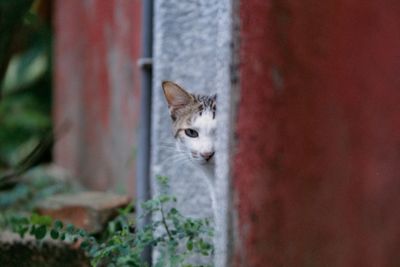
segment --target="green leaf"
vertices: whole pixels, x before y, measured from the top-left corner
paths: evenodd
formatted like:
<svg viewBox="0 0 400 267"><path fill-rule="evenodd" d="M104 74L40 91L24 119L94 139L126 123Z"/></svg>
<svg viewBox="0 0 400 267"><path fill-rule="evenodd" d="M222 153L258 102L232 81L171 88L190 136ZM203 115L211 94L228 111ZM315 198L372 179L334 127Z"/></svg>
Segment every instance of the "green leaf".
<svg viewBox="0 0 400 267"><path fill-rule="evenodd" d="M187 245L188 246L186 246L189 251L192 251L193 247L193 243L192 240L188 240Z"/></svg>
<svg viewBox="0 0 400 267"><path fill-rule="evenodd" d="M201 249L205 250L209 250L211 248L211 244L206 242L202 242L201 245Z"/></svg>
<svg viewBox="0 0 400 267"><path fill-rule="evenodd" d="M156 177L158 184L162 187L167 187L168 185L169 180L168 177L164 176L160 176L160 175Z"/></svg>
<svg viewBox="0 0 400 267"><path fill-rule="evenodd" d="M51 238L55 240L58 239L59 235L59 233L56 229L52 229L50 232L50 234Z"/></svg>
<svg viewBox="0 0 400 267"><path fill-rule="evenodd" d="M80 237L84 237L88 234L87 233L85 230L81 229L78 230L78 234Z"/></svg>
<svg viewBox="0 0 400 267"><path fill-rule="evenodd" d="M54 228L57 230L61 230L64 226L63 227L63 222L59 220L56 220L54 223Z"/></svg>
<svg viewBox="0 0 400 267"><path fill-rule="evenodd" d="M29 228L28 226L24 226L22 227L17 231L21 238L24 238L25 235L29 229Z"/></svg>
<svg viewBox="0 0 400 267"><path fill-rule="evenodd" d="M118 212L120 215L127 215L132 212L133 208L134 208L134 204L133 203L129 203L126 207L122 208L119 209Z"/></svg>
<svg viewBox="0 0 400 267"><path fill-rule="evenodd" d="M52 218L49 216L44 216L34 213L31 216L30 221L32 224L43 225L50 226L52 222Z"/></svg>
<svg viewBox="0 0 400 267"><path fill-rule="evenodd" d="M31 225L30 232L29 231L30 235L34 235L35 232L37 227L35 226L37 225Z"/></svg>
<svg viewBox="0 0 400 267"><path fill-rule="evenodd" d="M46 225L40 225L39 227L35 229L34 234L35 238L40 240L44 238L45 237L47 232L47 228Z"/></svg>
<svg viewBox="0 0 400 267"><path fill-rule="evenodd" d="M159 202L157 200L153 199L154 200L149 200L143 203L142 202L142 207L145 211L149 212L153 211L158 208L159 208Z"/></svg>
<svg viewBox="0 0 400 267"><path fill-rule="evenodd" d="M75 228L73 224L68 224L66 228L66 231L67 233L72 235L73 233L74 235L75 229Z"/></svg>
<svg viewBox="0 0 400 267"><path fill-rule="evenodd" d="M209 256L209 253L206 251L202 251L201 254L205 256Z"/></svg>
<svg viewBox="0 0 400 267"><path fill-rule="evenodd" d="M169 201L170 201L171 197L168 195L161 195L159 196L159 200L161 203L165 203Z"/></svg>
<svg viewBox="0 0 400 267"><path fill-rule="evenodd" d="M80 246L81 248L87 250L85 249L89 248L90 244L90 242L86 240L82 242Z"/></svg>

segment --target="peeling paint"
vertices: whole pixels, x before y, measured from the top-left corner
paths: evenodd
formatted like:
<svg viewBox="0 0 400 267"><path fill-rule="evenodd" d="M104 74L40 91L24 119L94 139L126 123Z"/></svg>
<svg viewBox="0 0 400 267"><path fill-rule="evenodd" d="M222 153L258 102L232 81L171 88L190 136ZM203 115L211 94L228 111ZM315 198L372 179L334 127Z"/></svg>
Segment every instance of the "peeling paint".
<svg viewBox="0 0 400 267"><path fill-rule="evenodd" d="M81 178L81 182L89 188L100 190L117 190L122 188L131 194L135 192L134 168L135 164L132 158L136 140L136 129L138 125L139 99L139 71L134 64L139 56L140 42L140 0L128 1L90 1L72 0L70 1L57 1L55 8L55 33L56 37L55 54L55 102L54 115L55 125L61 124L66 120L70 122L72 126L70 131L55 146L55 159L56 163L67 168L75 175Z"/></svg>
<svg viewBox="0 0 400 267"><path fill-rule="evenodd" d="M237 125L237 151L234 168L234 186L237 199L238 223L237 228L239 240L236 244L235 266L267 267L272 266L341 266L398 266L398 252L400 248L400 213L396 211L400 205L400 156L398 149L400 130L400 94L398 81L400 66L400 38L398 34L400 3L385 3L370 1L281 1L247 0L240 3L241 34L240 46L240 101ZM273 93L280 87L280 93Z"/></svg>

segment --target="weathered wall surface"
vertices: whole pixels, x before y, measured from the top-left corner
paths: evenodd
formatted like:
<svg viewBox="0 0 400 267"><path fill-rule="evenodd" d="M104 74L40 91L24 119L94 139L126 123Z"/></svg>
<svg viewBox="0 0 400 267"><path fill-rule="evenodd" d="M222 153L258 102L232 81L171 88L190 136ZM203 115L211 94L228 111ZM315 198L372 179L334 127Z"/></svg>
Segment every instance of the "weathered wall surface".
<svg viewBox="0 0 400 267"><path fill-rule="evenodd" d="M152 137L152 180L156 174L170 176L172 193L178 196L178 206L185 215L196 217L213 217L210 194L203 175L199 170L179 161L174 161L174 143L171 126L171 122L161 86L161 80L171 80L180 84L190 91L196 93L218 93L218 109L229 111L230 67L231 56L230 27L231 14L230 7L230 1L208 0L185 1L173 0L155 0L154 59ZM218 229L218 233L225 233L226 227L222 220L226 220L227 195L228 187L227 183L229 170L227 163L229 133L225 137L221 134L223 144L217 147L218 160L217 165L221 166L218 170L217 179L224 179L219 181L218 197L220 206L221 222ZM227 237L221 234L221 245L217 247L217 255L222 253L226 244ZM220 128L221 132L225 133L229 130L224 122L225 127ZM222 121L228 119L228 115L217 119ZM153 181L153 193L157 192ZM223 256L219 261L224 262Z"/></svg>
<svg viewBox="0 0 400 267"><path fill-rule="evenodd" d="M114 190L133 193L135 189L134 177L136 129L138 125L139 97L139 71L135 63L139 55L140 33L140 1L111 0L107 1L72 0L64 1L60 0L55 3L55 74L54 111L55 131L61 125L68 124L68 131L59 133L54 153L56 163L72 171L89 188L101 190Z"/></svg>
<svg viewBox="0 0 400 267"><path fill-rule="evenodd" d="M400 90L400 36L398 32L400 21L400 3L395 1L330 0L326 1L287 1L243 0L240 5L241 35L240 60L240 102L237 126L238 152L235 157L234 182L238 219L239 240L236 244L235 266L257 267L280 266L381 266L400 266L400 214L398 210L400 203Z"/></svg>

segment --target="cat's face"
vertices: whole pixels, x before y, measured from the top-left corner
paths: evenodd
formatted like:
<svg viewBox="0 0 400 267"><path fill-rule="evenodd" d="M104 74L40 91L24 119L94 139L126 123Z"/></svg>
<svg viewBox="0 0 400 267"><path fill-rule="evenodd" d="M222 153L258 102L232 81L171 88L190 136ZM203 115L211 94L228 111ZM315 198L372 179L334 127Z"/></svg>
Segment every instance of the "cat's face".
<svg viewBox="0 0 400 267"><path fill-rule="evenodd" d="M175 83L168 81L164 81L162 85L173 123L174 136L178 152L184 153L188 158L197 163L203 165L213 164L215 156L215 140L217 123L216 118L216 95L211 96L197 95L191 94Z"/></svg>

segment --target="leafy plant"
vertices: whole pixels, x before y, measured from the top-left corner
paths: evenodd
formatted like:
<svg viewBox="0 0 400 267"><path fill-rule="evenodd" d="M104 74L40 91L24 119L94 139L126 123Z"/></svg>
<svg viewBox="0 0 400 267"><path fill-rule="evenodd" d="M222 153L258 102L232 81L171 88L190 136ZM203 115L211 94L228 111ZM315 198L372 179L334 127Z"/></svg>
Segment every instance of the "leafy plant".
<svg viewBox="0 0 400 267"><path fill-rule="evenodd" d="M19 233L22 237L27 234L34 236L37 240L41 240L47 237L68 242L81 242L80 247L85 250L91 261L92 266L121 266L148 267L148 263L144 262L141 256L145 248L151 246L155 248L159 255L154 265L156 267L206 267L212 265L197 265L190 263L192 257L201 258L205 261L211 262L214 249L210 241L213 236L213 229L207 219L200 219L186 218L174 207L176 197L166 194L162 194L142 204L145 210L153 215L154 220L143 228L133 231L134 223L130 215L131 206L120 210L120 215L108 224L106 237L100 240L89 234L85 230L77 228L70 224L65 226L60 220L52 222L51 218L34 214L30 217L12 217L8 222L14 232ZM159 184L165 189L168 185L168 179L164 177L158 177Z"/></svg>
<svg viewBox="0 0 400 267"><path fill-rule="evenodd" d="M51 118L51 95L52 77L51 70L52 38L50 22L46 14L42 14L40 6L46 4L47 1L19 0L0 1L0 29L5 33L0 36L0 165L0 177L10 170L18 170L22 167L27 168L25 160L44 139L50 139L52 129ZM41 155L34 158L36 162L30 162L28 167L50 159L51 142L42 147Z"/></svg>

